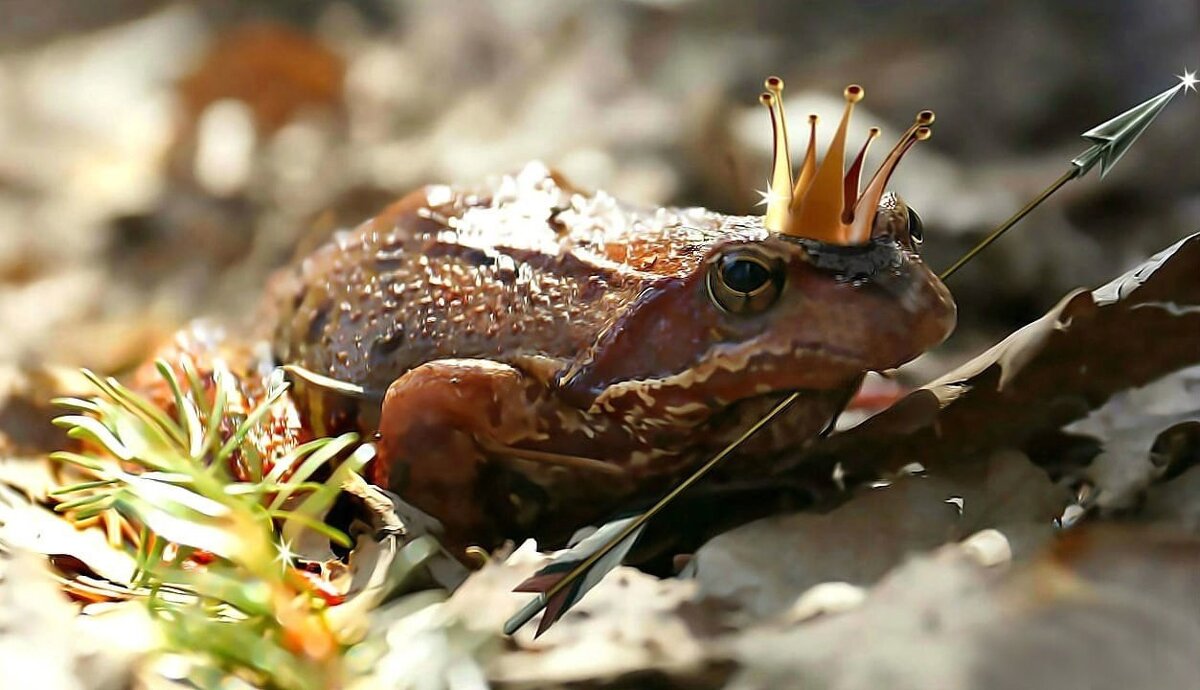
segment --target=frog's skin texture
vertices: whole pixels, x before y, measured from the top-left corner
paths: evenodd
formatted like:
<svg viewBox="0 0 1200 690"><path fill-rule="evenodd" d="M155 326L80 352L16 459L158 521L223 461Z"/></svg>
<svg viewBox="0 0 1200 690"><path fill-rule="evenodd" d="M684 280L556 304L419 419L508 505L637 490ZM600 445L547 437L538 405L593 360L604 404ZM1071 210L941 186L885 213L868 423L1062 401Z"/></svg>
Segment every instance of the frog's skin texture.
<svg viewBox="0 0 1200 690"><path fill-rule="evenodd" d="M891 196L880 206L873 241L857 246L830 245L767 231L758 217L731 217L700 209L636 210L602 193L578 193L539 163L472 192L436 185L411 194L368 223L337 236L282 279L274 347L280 361L358 385L383 398L374 479L443 522L447 545L496 544L501 538L560 538L640 492L657 490L722 446L789 391L803 391L803 399L742 451L752 457L811 438L827 423L863 371L895 367L943 340L954 326L955 308L949 293L919 259L907 234L907 211ZM736 251L750 251L777 269L778 295L768 308L735 314L716 303L709 285L723 258Z"/></svg>

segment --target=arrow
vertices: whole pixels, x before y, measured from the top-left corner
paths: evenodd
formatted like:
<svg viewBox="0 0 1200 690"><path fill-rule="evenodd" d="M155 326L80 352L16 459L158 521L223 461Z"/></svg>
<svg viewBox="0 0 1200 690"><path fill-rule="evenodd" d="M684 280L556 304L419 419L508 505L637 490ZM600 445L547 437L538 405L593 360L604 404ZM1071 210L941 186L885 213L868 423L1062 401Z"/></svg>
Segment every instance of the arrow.
<svg viewBox="0 0 1200 690"><path fill-rule="evenodd" d="M560 618L611 570L616 567L636 542L645 524L685 491L701 479L748 439L792 406L801 397L798 391L789 394L739 436L642 514L611 521L517 586L515 592L535 592L539 595L507 620L503 631L510 636L542 611L547 610L534 637L539 636ZM847 388L847 394L838 409L842 409L849 403L862 381L861 376ZM833 431L837 418L836 413L818 436L824 437Z"/></svg>
<svg viewBox="0 0 1200 690"><path fill-rule="evenodd" d="M944 281L981 252L1067 183L1082 178L1099 163L1102 178L1106 176L1179 91L1196 90L1196 73L1185 70L1184 74L1178 75L1180 83L1082 134L1093 145L1071 160L1067 171L1022 208L990 233L938 277Z"/></svg>
<svg viewBox="0 0 1200 690"><path fill-rule="evenodd" d="M732 453L743 443L785 411L799 399L800 394L793 392L784 398L764 416L641 515L617 519L604 525L599 530L520 584L515 591L538 593L536 597L506 621L504 632L511 635L542 611L547 609L536 635L540 635L578 601L610 570L616 567L637 540L645 524ZM1196 72L1185 72L1177 85L1083 134L1093 145L1071 161L1069 170L939 276L944 281L1069 181L1081 178L1099 162L1102 177L1112 168L1179 90L1196 90ZM833 429L831 421L822 435ZM857 386L852 386L847 403Z"/></svg>
<svg viewBox="0 0 1200 690"><path fill-rule="evenodd" d="M748 429L668 493L649 509L636 517L611 522L600 528L592 537L597 537L606 530L611 530L611 537L593 546L582 542L575 548L591 546L563 576L560 569L561 559L556 560L519 585L514 591L537 592L538 596L508 620L504 629L506 634L512 634L548 606L553 608L545 615L551 619L542 622L535 636L542 633L559 618L610 570L620 564L618 559L604 559L620 545L622 555L632 548L643 526L682 493L698 481L750 437L785 411L799 398L799 393L791 393ZM585 581L581 587L572 587L573 582L585 575ZM598 564L608 566L599 572L591 572Z"/></svg>

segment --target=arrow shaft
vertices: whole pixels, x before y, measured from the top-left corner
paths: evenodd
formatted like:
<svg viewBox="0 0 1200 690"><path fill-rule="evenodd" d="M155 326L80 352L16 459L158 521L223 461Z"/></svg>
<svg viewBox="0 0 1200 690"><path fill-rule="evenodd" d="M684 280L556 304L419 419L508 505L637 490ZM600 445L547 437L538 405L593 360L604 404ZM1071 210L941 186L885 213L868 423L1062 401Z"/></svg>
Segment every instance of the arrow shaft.
<svg viewBox="0 0 1200 690"><path fill-rule="evenodd" d="M1096 144L1073 159L1068 170L1023 207L992 231L940 275L940 280L946 280L1071 180L1084 176L1095 164L1100 164L1102 176L1113 167L1179 90L1195 89L1195 73L1185 71L1181 77L1182 83L1087 132L1082 136ZM784 412L799 399L800 393L790 393L765 415L651 507L623 528L620 532L585 559L507 622L506 632L510 634L529 620L549 602L637 531L681 494L702 478L749 438ZM833 431L833 422L819 434L823 436Z"/></svg>
<svg viewBox="0 0 1200 690"><path fill-rule="evenodd" d="M706 463L628 525L616 536L578 565L541 596L539 609L544 607L547 602L568 586L625 539L657 514L678 496L702 478L745 441L785 411L800 398L800 393L792 392L753 425L726 446Z"/></svg>
<svg viewBox="0 0 1200 690"><path fill-rule="evenodd" d="M1072 165L1068 171L1000 225L979 242L947 269L940 274L939 278L944 281L952 275L999 238L1012 227L1067 183L1076 178L1080 172L1080 168Z"/></svg>
<svg viewBox="0 0 1200 690"><path fill-rule="evenodd" d="M798 400L800 393L791 393L750 427L646 511L624 528L620 533L583 561L538 598L525 620L586 572L615 547L639 529L681 494L702 478L745 441L785 411ZM1002 224L939 276L942 280L946 279L1002 235L1065 184L1078 176L1081 169L1073 165L1068 171Z"/></svg>

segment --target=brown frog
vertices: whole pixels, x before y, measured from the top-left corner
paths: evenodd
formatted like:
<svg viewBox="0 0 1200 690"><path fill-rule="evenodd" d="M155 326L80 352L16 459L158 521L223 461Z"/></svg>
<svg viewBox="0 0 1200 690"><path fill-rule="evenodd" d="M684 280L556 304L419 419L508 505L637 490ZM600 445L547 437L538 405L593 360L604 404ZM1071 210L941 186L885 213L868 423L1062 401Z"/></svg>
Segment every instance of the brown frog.
<svg viewBox="0 0 1200 690"><path fill-rule="evenodd" d="M775 164L764 217L728 216L698 208L640 209L621 204L602 192L582 193L537 163L478 191L434 185L415 192L353 231L342 232L285 278L274 345L280 361L361 387L370 402L357 424L380 434L373 479L442 521L447 545L492 544L505 537L560 538L639 492L659 490L730 440L790 391L802 391L802 401L742 450L749 457L810 439L835 415L864 371L896 367L942 341L954 327L955 306L948 292L915 252L920 221L897 197L883 191L896 164L913 143L929 136L932 113L921 113L860 194L858 187L867 145L845 171L844 154L847 125L862 88L847 87L845 112L823 162L815 163L816 118L812 116L808 150L793 183L778 80L769 78L762 100L771 112L776 138Z"/></svg>

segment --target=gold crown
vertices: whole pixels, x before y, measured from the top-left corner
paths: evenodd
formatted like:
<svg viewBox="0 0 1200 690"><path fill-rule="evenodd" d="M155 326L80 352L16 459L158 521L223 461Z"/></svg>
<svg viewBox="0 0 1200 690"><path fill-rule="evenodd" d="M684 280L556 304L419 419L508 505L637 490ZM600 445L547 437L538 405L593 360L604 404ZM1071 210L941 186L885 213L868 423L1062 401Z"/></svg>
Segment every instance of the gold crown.
<svg viewBox="0 0 1200 690"><path fill-rule="evenodd" d="M794 185L782 99L783 80L772 75L765 82L766 90L759 99L770 111L774 137L773 165L764 224L771 231L838 244L861 244L870 240L876 211L890 177L900 160L916 141L930 138L934 115L933 111L922 111L893 148L860 195L859 183L868 146L880 134L877 128L870 128L866 141L848 170L844 171L846 133L854 105L864 97L864 90L859 85L849 85L844 92L846 106L837 130L819 169L815 162L816 115L809 115L810 135L805 156Z"/></svg>

